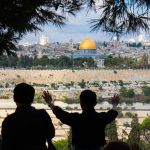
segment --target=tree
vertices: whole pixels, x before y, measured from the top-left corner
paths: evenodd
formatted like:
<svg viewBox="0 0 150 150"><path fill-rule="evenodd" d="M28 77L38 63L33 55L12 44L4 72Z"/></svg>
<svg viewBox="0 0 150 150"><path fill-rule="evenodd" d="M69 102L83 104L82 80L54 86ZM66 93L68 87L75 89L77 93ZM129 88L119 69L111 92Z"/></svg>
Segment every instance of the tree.
<svg viewBox="0 0 150 150"><path fill-rule="evenodd" d="M49 60L48 56L44 55L45 56L41 56L43 57L39 59L39 65L44 66L50 65L49 64Z"/></svg>
<svg viewBox="0 0 150 150"><path fill-rule="evenodd" d="M19 37L15 37L17 36L11 31L7 32L8 31L4 31L1 29L1 25L0 27L0 55L3 55L1 54L6 53L8 55L15 55L14 52L15 51L17 50L16 46L15 46L17 42L18 39L19 41Z"/></svg>
<svg viewBox="0 0 150 150"><path fill-rule="evenodd" d="M121 80L118 81L118 82L121 87L124 85L123 81Z"/></svg>
<svg viewBox="0 0 150 150"><path fill-rule="evenodd" d="M105 58L104 64L106 67L113 68L111 67L116 68L122 68L120 69L127 68L131 68L135 67L136 61L135 59L128 57L124 57L118 56L120 57L115 57L109 56L106 60Z"/></svg>
<svg viewBox="0 0 150 150"><path fill-rule="evenodd" d="M71 59L69 57L65 56L61 56L60 58L59 56L58 63L57 64L59 68L69 68L70 67L71 69L72 64Z"/></svg>
<svg viewBox="0 0 150 150"><path fill-rule="evenodd" d="M107 125L106 130L106 137L107 137L109 142L113 141L117 141L118 139L118 135L117 130L116 121L113 121L113 122Z"/></svg>
<svg viewBox="0 0 150 150"><path fill-rule="evenodd" d="M53 143L56 149L61 150L68 150L68 143L67 139L60 139L62 140L54 141Z"/></svg>
<svg viewBox="0 0 150 150"><path fill-rule="evenodd" d="M150 11L149 9L150 5L150 1L148 0L105 0L101 3L98 1L91 0L91 2L95 1L96 10L99 11L97 12L102 11L101 15L96 19L91 20L92 26L91 25L92 31L97 31L100 29L107 32L111 33L115 33L117 36L118 37L123 33L140 32L141 30L148 31L149 29L149 15Z"/></svg>
<svg viewBox="0 0 150 150"><path fill-rule="evenodd" d="M82 88L85 88L86 87L86 83L83 78L82 81L77 84Z"/></svg>
<svg viewBox="0 0 150 150"><path fill-rule="evenodd" d="M38 27L45 24L50 23L59 27L63 25L67 19L66 18L67 14L75 15L75 12L80 11L81 7L83 1L77 0L68 0L70 1L62 0L31 0L23 0L19 1L13 0L1 0L0 3L0 49L0 54L1 54L5 51L9 54L13 54L12 50L16 49L14 43L18 41L22 36L28 32L34 32L41 29ZM19 24L18 22L19 19ZM4 43L9 43L7 44Z"/></svg>
<svg viewBox="0 0 150 150"><path fill-rule="evenodd" d="M123 97L127 97L131 98L135 96L134 90L132 89L128 89L125 87L121 87L119 91L121 96Z"/></svg>
<svg viewBox="0 0 150 150"><path fill-rule="evenodd" d="M134 90L133 89L129 89L127 92L127 97L130 97L131 98L135 96Z"/></svg>
<svg viewBox="0 0 150 150"><path fill-rule="evenodd" d="M18 57L14 56L9 56L8 59L8 66L12 67L16 67L17 65Z"/></svg>
<svg viewBox="0 0 150 150"><path fill-rule="evenodd" d="M77 58L75 59L74 60L74 67L81 68L96 68L97 66L93 58Z"/></svg>
<svg viewBox="0 0 150 150"><path fill-rule="evenodd" d="M30 63L32 63L30 58L28 57L30 56L20 56L20 57L17 62L17 66L21 68L26 68L32 66L32 64Z"/></svg>
<svg viewBox="0 0 150 150"><path fill-rule="evenodd" d="M141 134L141 131L139 122L137 114L135 114L132 119L131 124L131 130L128 137L128 142L130 146L136 145L140 146L141 142L140 138Z"/></svg>
<svg viewBox="0 0 150 150"><path fill-rule="evenodd" d="M49 22L57 26L63 25L66 20L66 13L74 15L76 11L80 10L82 3L82 1L76 0L72 0L68 1L64 0L57 0L59 1L53 0L31 0L33 1L28 0L24 0L20 1L12 0L11 1L7 0L1 0L0 3L0 24L1 29L10 29L14 31L14 33L18 33L21 34L34 31L39 30L39 25L41 25L45 24ZM18 22L19 19L19 24Z"/></svg>
<svg viewBox="0 0 150 150"><path fill-rule="evenodd" d="M1 37L7 34L12 34L12 40L7 39L7 43L13 44L16 40L20 39L25 33L30 32L34 32L40 29L40 25L45 25L43 24L51 23L59 27L63 25L67 19L68 14L74 15L84 7L93 8L95 12L100 13L99 17L91 20L91 30L94 31L102 30L107 32L116 34L118 40L122 33L140 32L141 30L148 31L149 29L149 25L150 1L148 0L107 0L100 1L92 0L31 0L0 0L0 25ZM12 49L10 46L6 49L5 47L6 52L9 54ZM19 19L19 24L18 22Z"/></svg>
<svg viewBox="0 0 150 150"><path fill-rule="evenodd" d="M150 143L150 117L146 117L148 118L145 118L141 124L142 134L144 138L144 140L148 143ZM149 146L150 146L150 145L149 144Z"/></svg>
<svg viewBox="0 0 150 150"><path fill-rule="evenodd" d="M150 87L146 86L145 86L143 87L142 88L142 93L146 96L150 96Z"/></svg>
<svg viewBox="0 0 150 150"><path fill-rule="evenodd" d="M122 97L126 97L127 89L126 87L121 87L119 91L119 92Z"/></svg>
<svg viewBox="0 0 150 150"><path fill-rule="evenodd" d="M138 63L140 67L145 68L149 67L148 66L148 55L147 54L143 54L143 55L139 61Z"/></svg>
<svg viewBox="0 0 150 150"><path fill-rule="evenodd" d="M72 144L72 129L70 128L68 132L68 150L74 150L74 146Z"/></svg>
<svg viewBox="0 0 150 150"><path fill-rule="evenodd" d="M6 56L0 56L0 67L8 67L8 57Z"/></svg>

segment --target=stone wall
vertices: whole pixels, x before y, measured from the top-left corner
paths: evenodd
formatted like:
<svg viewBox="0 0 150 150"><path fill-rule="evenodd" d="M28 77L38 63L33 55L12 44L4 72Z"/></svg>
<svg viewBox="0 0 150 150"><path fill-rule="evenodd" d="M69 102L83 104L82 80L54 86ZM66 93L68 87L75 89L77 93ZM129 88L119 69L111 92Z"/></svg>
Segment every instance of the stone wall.
<svg viewBox="0 0 150 150"><path fill-rule="evenodd" d="M70 70L0 70L0 83L11 83L13 82L18 83L22 82L33 83L38 83L45 84L62 82L65 83L73 81L74 82L78 82L82 80L83 79L86 81L92 81L90 82L97 81L116 81L120 80L127 81L150 81L150 70L119 70L113 71L115 70L76 70L73 72Z"/></svg>

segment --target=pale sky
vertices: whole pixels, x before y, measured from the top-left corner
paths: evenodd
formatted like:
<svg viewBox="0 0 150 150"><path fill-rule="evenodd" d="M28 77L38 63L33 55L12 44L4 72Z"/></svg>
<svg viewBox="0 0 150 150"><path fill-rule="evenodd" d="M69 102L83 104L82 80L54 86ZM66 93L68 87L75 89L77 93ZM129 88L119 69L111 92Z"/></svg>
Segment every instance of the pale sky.
<svg viewBox="0 0 150 150"><path fill-rule="evenodd" d="M76 17L72 16L68 17L68 22L67 20L66 25L61 28L56 27L51 24L46 25L41 27L42 31L43 32L39 32L27 34L19 43L22 44L27 43L32 44L37 43L39 42L39 38L43 35L48 37L49 38L49 42L67 42L71 39L75 42L80 42L86 38L86 37L90 37L91 38L95 41L109 41L113 39L113 35L111 35L107 33L103 33L102 31L96 32L90 32L90 25L88 21L90 21L90 19L94 19L98 18L99 15L92 11L90 10L87 14L87 11L83 10L76 15ZM125 35L121 40L126 40L126 39Z"/></svg>
<svg viewBox="0 0 150 150"><path fill-rule="evenodd" d="M108 34L100 32L102 31L96 32L90 32L90 25L88 21L90 21L90 19L93 19L98 17L98 14L93 13L95 12L89 11L87 14L87 11L82 11L77 14L76 17L72 16L68 17L68 22L67 20L66 25L61 28L56 27L51 24L46 25L41 27L42 31L42 32L31 33L26 35L20 42L21 43L38 43L39 39L40 36L44 35L48 37L49 38L49 42L67 42L71 39L76 42L79 42L83 40L87 37L89 37L93 39L95 41L108 41L113 37Z"/></svg>

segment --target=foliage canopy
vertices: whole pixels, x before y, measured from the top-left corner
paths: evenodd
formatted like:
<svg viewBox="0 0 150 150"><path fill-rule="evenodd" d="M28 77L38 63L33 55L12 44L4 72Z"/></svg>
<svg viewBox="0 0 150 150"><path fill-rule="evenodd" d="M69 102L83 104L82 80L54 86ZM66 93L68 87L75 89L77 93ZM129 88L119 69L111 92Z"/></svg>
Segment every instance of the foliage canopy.
<svg viewBox="0 0 150 150"><path fill-rule="evenodd" d="M100 30L112 33L116 33L117 37L124 33L139 32L142 30L147 31L149 30L149 26L150 0L31 0L1 0L0 3L0 54L3 54L5 51L8 55L12 54L11 50L16 50L15 46L16 41L29 32L34 32L40 30L40 26L50 23L59 27L65 24L67 20L68 14L74 15L78 12L84 7L90 8L95 10L95 12L99 14L98 18L91 18L91 31L96 31Z"/></svg>
<svg viewBox="0 0 150 150"><path fill-rule="evenodd" d="M103 31L116 33L118 35L125 33L138 32L142 30L147 31L149 30L149 14L150 10L149 9L150 5L150 1L148 0L104 0L101 2L97 0L96 2L95 0L95 6L98 9L95 9L99 12L102 12L99 17L100 18L91 20L91 23L93 23L92 30L96 30L97 31L100 29L104 30ZM94 1L94 0L90 0L93 1Z"/></svg>
<svg viewBox="0 0 150 150"><path fill-rule="evenodd" d="M0 54L1 54L5 52L9 55L10 54L12 54L11 51L16 49L15 44L22 36L29 32L34 32L38 30L40 30L40 26L48 23L52 23L52 24L57 26L60 27L64 24L67 19L66 17L68 14L75 15L76 12L80 10L82 5L82 1L78 0L48 0L10 0L1 0L0 3Z"/></svg>

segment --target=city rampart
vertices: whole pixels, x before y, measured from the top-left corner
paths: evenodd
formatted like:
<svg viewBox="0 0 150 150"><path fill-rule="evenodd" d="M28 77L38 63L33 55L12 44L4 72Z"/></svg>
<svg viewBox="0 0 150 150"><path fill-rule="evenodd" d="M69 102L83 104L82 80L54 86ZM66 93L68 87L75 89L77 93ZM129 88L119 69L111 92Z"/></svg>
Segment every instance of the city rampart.
<svg viewBox="0 0 150 150"><path fill-rule="evenodd" d="M75 82L80 82L83 78L84 80L85 81L91 81L89 82L98 81L116 81L120 80L127 81L150 81L150 70L74 70L76 71L68 70L0 70L0 83L17 83L21 82L34 83L44 84L57 83L67 83L72 81Z"/></svg>

